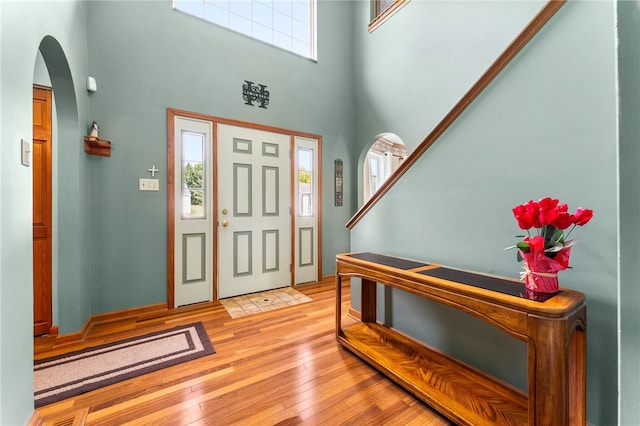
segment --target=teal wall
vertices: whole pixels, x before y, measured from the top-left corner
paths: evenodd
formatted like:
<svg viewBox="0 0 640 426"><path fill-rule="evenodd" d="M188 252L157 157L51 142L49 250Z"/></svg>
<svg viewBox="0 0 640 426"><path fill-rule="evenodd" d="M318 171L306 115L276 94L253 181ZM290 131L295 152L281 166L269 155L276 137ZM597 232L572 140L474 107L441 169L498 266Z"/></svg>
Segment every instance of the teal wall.
<svg viewBox="0 0 640 426"><path fill-rule="evenodd" d="M620 395L619 408L619 416L620 424L627 425L637 424L640 417L640 406L637 402L640 385L640 363L638 359L640 352L640 321L638 308L640 304L640 287L637 282L640 275L640 246L636 229L640 212L640 155L640 1L629 1L617 3L618 31L619 50L618 48L620 126L619 127L620 231L620 282L619 313L620 317L619 390Z"/></svg>
<svg viewBox="0 0 640 426"><path fill-rule="evenodd" d="M323 239L324 276L333 274L335 253L349 250L349 235L344 226L349 217L350 194L346 194L344 207L333 207L333 159L340 158L349 164L353 110L351 90L352 70L350 34L351 6L337 2L320 2L318 6L318 62L311 61L173 10L169 1L121 2L93 1L88 3L89 73L97 79L98 91L90 95L91 118L100 124L100 136L112 142L111 158L90 158L92 229L92 264L91 291L93 313L105 312L166 301L167 148L166 111L168 107L321 135L324 168ZM270 103L267 109L247 106L242 99L242 86L245 79L267 85L270 92ZM147 171L154 163L159 169L161 191L148 193L138 191L138 178L150 176Z"/></svg>
<svg viewBox="0 0 640 426"><path fill-rule="evenodd" d="M6 302L2 302L7 299L8 290L0 284L0 330L0 354L4 354L10 346L11 342L7 333L7 339L1 337L5 335L3 325L7 319L6 314L8 307L5 307ZM4 393L9 390L7 385L11 382L11 379L4 380L4 372L8 369L8 364L3 361L4 356L0 356L0 419L11 416L4 413L9 409L1 403ZM0 164L2 164L3 155L2 142L3 118L2 85L3 77L2 68L3 58L0 54ZM4 247L3 229L6 224L2 217L4 216L0 213L0 279L5 277L4 268L5 268L4 255L5 250ZM4 183L5 179L0 172L0 188L4 188ZM3 196L0 200L0 212L4 209ZM2 22L3 14L3 9L0 3L0 23ZM3 35L0 29L0 48L3 44ZM16 414L18 418L24 412L19 409ZM26 408L26 402L21 403L22 408ZM15 354L11 353L11 359L15 359ZM23 393L20 398L25 396Z"/></svg>
<svg viewBox="0 0 640 426"><path fill-rule="evenodd" d="M516 261L514 252L502 250L515 242L519 230L510 210L514 205L549 195L568 203L572 210L581 205L595 210L594 220L578 232L579 240L571 259L573 269L560 272L561 285L585 292L588 310L587 418L592 425L611 425L617 422L617 381L618 241L618 180L615 9L613 2L568 2L463 114L352 230L351 250L387 253L487 273L518 277L521 266ZM408 146L415 147L462 96L543 4L526 2L411 2L373 33L365 32L369 5L360 2L356 15L356 41L357 61L355 155L361 157L374 135L386 130L400 135ZM383 293L380 315L394 326L526 389L526 346L466 314L455 312L399 291ZM628 243L637 245L637 231L630 226ZM637 124L629 124L630 138L637 143ZM637 400L638 386L630 385L630 400ZM628 307L637 328L637 304ZM637 223L637 211L627 218ZM356 300L360 289L353 285ZM637 350L632 360L637 364Z"/></svg>
<svg viewBox="0 0 640 426"><path fill-rule="evenodd" d="M75 294L72 300L60 301L60 322L75 323L78 330L91 311L85 285L88 280L87 226L88 210L85 163L81 143L88 104L83 82L87 73L86 8L84 3L19 2L1 1L0 6L0 139L1 200L0 209L0 340L2 351L0 370L0 425L25 425L33 412L32 356L33 348L31 213L31 169L20 165L20 139L32 140L32 89L36 59L40 48L47 67L56 102L58 150L61 159L54 169L58 183L60 209L57 223L59 251L56 256L60 291Z"/></svg>

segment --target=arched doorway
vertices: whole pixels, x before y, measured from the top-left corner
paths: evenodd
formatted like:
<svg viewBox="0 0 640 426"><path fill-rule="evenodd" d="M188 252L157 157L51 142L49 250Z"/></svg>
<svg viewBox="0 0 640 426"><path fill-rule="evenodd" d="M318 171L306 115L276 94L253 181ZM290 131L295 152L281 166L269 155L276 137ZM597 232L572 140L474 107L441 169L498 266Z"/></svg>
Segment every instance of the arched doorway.
<svg viewBox="0 0 640 426"><path fill-rule="evenodd" d="M376 136L365 157L362 171L363 193L363 204L372 196L388 178L397 169L407 156L408 152L404 143L400 137L393 133L383 133Z"/></svg>
<svg viewBox="0 0 640 426"><path fill-rule="evenodd" d="M79 258L74 250L80 250L79 219L65 213L60 214L60 206L78 205L81 199L78 172L80 168L80 145L73 142L78 141L79 125L78 109L72 75L66 56L60 44L54 37L47 36L42 39L35 57L33 82L34 86L49 88L52 93L51 112L51 205L50 209L51 219L51 266L51 285L49 297L51 306L52 326L48 332L56 334L58 330L57 324L61 323L59 302L65 299L64 288L75 281L66 278L77 271ZM37 260L34 256L34 265ZM69 232L72 225L73 231Z"/></svg>

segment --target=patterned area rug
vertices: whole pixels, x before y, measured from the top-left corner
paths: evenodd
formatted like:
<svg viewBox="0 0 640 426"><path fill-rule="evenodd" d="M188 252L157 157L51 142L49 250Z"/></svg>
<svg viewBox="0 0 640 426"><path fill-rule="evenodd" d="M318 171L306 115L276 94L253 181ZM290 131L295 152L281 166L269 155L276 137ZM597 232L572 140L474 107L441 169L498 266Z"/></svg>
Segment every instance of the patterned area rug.
<svg viewBox="0 0 640 426"><path fill-rule="evenodd" d="M312 301L312 299L290 287L277 289L229 298L219 300L232 318L237 318L268 311L272 311L281 308L295 305Z"/></svg>
<svg viewBox="0 0 640 426"><path fill-rule="evenodd" d="M36 407L48 404L138 376L211 354L215 352L202 323L199 322L90 348L58 356L34 361L34 394Z"/></svg>

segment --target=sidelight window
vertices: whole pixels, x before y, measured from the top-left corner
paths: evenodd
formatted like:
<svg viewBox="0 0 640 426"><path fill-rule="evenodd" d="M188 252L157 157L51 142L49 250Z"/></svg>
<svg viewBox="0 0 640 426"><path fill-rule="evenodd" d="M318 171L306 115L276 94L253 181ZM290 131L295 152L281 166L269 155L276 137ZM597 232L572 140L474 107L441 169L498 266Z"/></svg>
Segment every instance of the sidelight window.
<svg viewBox="0 0 640 426"><path fill-rule="evenodd" d="M299 206L298 208L299 216L313 216L313 193L314 189L313 150L307 148L299 147L298 150L298 198Z"/></svg>
<svg viewBox="0 0 640 426"><path fill-rule="evenodd" d="M182 218L204 218L205 216L205 163L205 135L200 133L182 132Z"/></svg>

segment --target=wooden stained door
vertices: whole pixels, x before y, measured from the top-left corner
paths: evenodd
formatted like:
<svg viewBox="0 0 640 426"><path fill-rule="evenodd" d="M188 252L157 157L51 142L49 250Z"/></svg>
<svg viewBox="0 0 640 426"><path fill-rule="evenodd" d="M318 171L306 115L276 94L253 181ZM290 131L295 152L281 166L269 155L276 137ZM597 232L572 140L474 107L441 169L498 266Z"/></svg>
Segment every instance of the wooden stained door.
<svg viewBox="0 0 640 426"><path fill-rule="evenodd" d="M52 326L52 176L52 167L51 154L52 150L51 111L52 93L50 88L33 87L33 131L32 162L33 184L33 292L34 314L34 336L48 334Z"/></svg>

